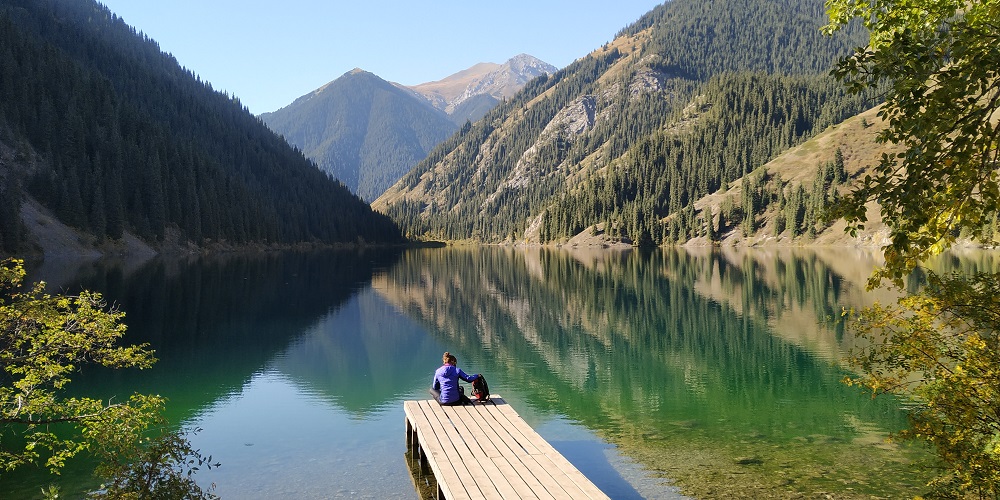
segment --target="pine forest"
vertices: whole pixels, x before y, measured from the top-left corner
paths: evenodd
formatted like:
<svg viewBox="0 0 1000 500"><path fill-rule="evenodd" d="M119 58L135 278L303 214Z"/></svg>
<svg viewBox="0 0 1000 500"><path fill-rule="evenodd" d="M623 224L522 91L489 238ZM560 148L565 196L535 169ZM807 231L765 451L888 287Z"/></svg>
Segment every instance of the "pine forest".
<svg viewBox="0 0 1000 500"><path fill-rule="evenodd" d="M92 0L4 0L0 5L0 96L0 140L13 158L0 172L6 179L0 212L3 249L8 253L24 250L27 234L19 218L21 201L27 194L54 213L61 222L104 240L119 240L126 230L149 242L161 241L173 231L182 240L199 244L223 242L235 245L258 244L393 242L401 240L398 228L293 149L244 108L236 98L217 91L160 50L159 46Z"/></svg>

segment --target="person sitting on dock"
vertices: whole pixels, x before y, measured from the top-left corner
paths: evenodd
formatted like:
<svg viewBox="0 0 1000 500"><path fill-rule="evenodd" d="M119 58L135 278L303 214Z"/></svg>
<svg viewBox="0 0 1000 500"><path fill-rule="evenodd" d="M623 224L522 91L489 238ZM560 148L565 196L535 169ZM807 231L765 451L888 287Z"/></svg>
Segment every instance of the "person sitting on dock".
<svg viewBox="0 0 1000 500"><path fill-rule="evenodd" d="M477 379L480 375L476 374L470 376L457 367L457 358L449 352L444 352L442 357L443 365L435 371L434 377L430 391L436 401L441 405L457 405L471 403L458 381L460 379L470 383Z"/></svg>

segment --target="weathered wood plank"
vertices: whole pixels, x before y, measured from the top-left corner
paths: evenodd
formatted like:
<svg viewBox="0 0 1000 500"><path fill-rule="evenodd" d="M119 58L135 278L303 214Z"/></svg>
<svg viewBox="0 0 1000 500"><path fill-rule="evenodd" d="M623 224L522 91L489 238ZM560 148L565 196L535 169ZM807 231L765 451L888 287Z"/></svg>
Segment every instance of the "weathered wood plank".
<svg viewBox="0 0 1000 500"><path fill-rule="evenodd" d="M451 491L452 485L460 485L459 475L453 464L445 460L439 460L444 454L444 447L435 435L428 431L434 427L418 401L407 401L402 404L407 417L413 426L417 437L417 442L421 453L426 459L432 473L437 481L439 493L445 498L451 498L455 499L472 497L461 491Z"/></svg>
<svg viewBox="0 0 1000 500"><path fill-rule="evenodd" d="M584 476L580 475L581 479L567 474L554 463L550 460L548 456L544 455L532 455L526 458L526 460L533 460L536 465L537 470L543 470L551 478L552 482L547 487L561 491L561 496L565 498L576 498L585 499L591 497L580 485L580 483L591 483Z"/></svg>
<svg viewBox="0 0 1000 500"><path fill-rule="evenodd" d="M464 436L470 437L466 441L470 448L476 464L491 478L493 486L503 498L516 498L520 496L514 488L511 482L492 459L503 456L494 443L498 440L498 434L488 426L484 425L484 417L489 410L475 406L458 406L444 408L446 414L453 415L457 430ZM473 463L468 463L466 467L473 467Z"/></svg>
<svg viewBox="0 0 1000 500"><path fill-rule="evenodd" d="M503 477L509 481L516 494L515 498L524 499L540 499L539 495L534 491L509 462L509 457L502 456L491 460L493 460Z"/></svg>
<svg viewBox="0 0 1000 500"><path fill-rule="evenodd" d="M528 457L526 455L519 457L505 457L508 464L519 481L523 481L533 493L535 497L541 500L555 500L557 497L552 494L544 485L532 470L528 466L522 459Z"/></svg>
<svg viewBox="0 0 1000 500"><path fill-rule="evenodd" d="M446 498L456 500L473 498L461 484L460 474L456 467L446 456L445 444L440 441L434 430L435 426L418 401L406 401L404 405L404 411L416 430L418 442L422 452L426 455L433 474L437 481L439 488ZM452 488L462 488L456 491Z"/></svg>
<svg viewBox="0 0 1000 500"><path fill-rule="evenodd" d="M453 407L468 434L475 437L476 444L480 447L483 454L490 458L495 458L501 456L501 452L497 449L496 442L500 440L499 436L492 426L488 425L489 411L481 406L463 406Z"/></svg>
<svg viewBox="0 0 1000 500"><path fill-rule="evenodd" d="M577 489L579 489L582 495L578 498L589 498L595 500L606 499L607 495L603 492L578 469L554 449L552 454L546 454L546 458L550 461L563 472L563 477L570 482L563 485L571 483Z"/></svg>
<svg viewBox="0 0 1000 500"><path fill-rule="evenodd" d="M494 444L501 453L505 455L509 453L515 456L528 455L530 450L525 449L518 440L518 437L510 433L508 429L497 418L501 416L494 407L494 411L485 412L483 419L485 425L490 427L499 439ZM520 441L524 441L523 436Z"/></svg>
<svg viewBox="0 0 1000 500"><path fill-rule="evenodd" d="M555 467L572 480L587 498L607 498L607 495L602 492L548 442L535 432L508 403L498 407L498 411L506 417L508 422L538 450L548 458Z"/></svg>
<svg viewBox="0 0 1000 500"><path fill-rule="evenodd" d="M457 456L452 459L461 460L469 471L469 476L462 478L463 483L472 483L479 488L485 497L499 499L510 498L513 491L509 484L503 481L495 465L486 455L479 440L475 439L476 435L466 424L466 419L470 418L469 411L463 411L461 407L442 407L439 419L442 423L442 428L453 432L449 432L449 436L456 448ZM444 420L448 420L449 428L444 424ZM471 485L466 487L471 490Z"/></svg>
<svg viewBox="0 0 1000 500"><path fill-rule="evenodd" d="M498 427L504 429L513 441L527 454L539 454L543 452L532 443L531 435L538 435L529 425L527 436L517 425L515 419L523 422L523 419L503 400L499 398L495 407L497 411L491 413Z"/></svg>
<svg viewBox="0 0 1000 500"><path fill-rule="evenodd" d="M456 427L454 423L437 403L432 401L424 401L421 405L432 426L431 430L444 447L444 459L452 463L453 467L458 471L458 485L454 485L452 489L457 489L459 485L471 498L481 498L491 500L497 500L501 499L488 476L476 465L472 452L462 435Z"/></svg>
<svg viewBox="0 0 1000 500"><path fill-rule="evenodd" d="M514 436L497 419L498 414L493 404L478 405L481 418L480 423L484 434L496 437L492 444L501 456L493 460L504 476L515 488L519 497L546 499L555 498L531 471L523 459L529 456L527 451L522 447L518 440L524 441L523 436Z"/></svg>
<svg viewBox="0 0 1000 500"><path fill-rule="evenodd" d="M421 447L439 484L439 492L447 499L504 499L508 498L547 499L577 498L604 499L609 498L536 432L500 396L493 396L493 403L442 407L432 400L404 402L407 424L414 429L407 436L416 435L416 445Z"/></svg>

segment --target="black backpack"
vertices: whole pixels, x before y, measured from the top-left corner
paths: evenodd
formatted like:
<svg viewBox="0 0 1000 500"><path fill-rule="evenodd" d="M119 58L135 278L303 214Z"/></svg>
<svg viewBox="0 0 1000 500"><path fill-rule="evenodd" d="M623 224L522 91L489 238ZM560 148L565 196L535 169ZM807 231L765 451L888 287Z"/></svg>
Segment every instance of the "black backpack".
<svg viewBox="0 0 1000 500"><path fill-rule="evenodd" d="M472 383L472 389L473 401L484 403L489 401L490 395L488 385L483 375L481 373Z"/></svg>

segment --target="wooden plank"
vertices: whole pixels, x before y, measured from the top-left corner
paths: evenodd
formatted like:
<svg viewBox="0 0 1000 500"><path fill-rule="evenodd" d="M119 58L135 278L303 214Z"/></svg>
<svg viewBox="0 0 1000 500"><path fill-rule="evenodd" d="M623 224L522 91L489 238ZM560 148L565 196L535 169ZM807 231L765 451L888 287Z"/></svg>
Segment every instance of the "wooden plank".
<svg viewBox="0 0 1000 500"><path fill-rule="evenodd" d="M500 396L491 396L493 403L442 407L432 400L404 402L408 439L413 434L426 456L444 497L455 500L523 498L530 499L551 499L574 498L608 499L606 495L532 428Z"/></svg>
<svg viewBox="0 0 1000 500"><path fill-rule="evenodd" d="M511 428L505 421L507 415L500 411L501 406L509 406L501 398L488 405L490 409L484 416L484 423L495 430L503 443L512 451L518 454L526 454L535 453L538 451L530 446L526 448L527 440L517 432L512 432Z"/></svg>
<svg viewBox="0 0 1000 500"><path fill-rule="evenodd" d="M414 425L417 432L419 445L427 457L440 489L449 500L463 500L482 497L477 488L475 497L462 485L461 474L468 471L459 469L462 464L457 464L447 459L446 448L452 446L441 441L439 437L434 431L435 426L432 424L431 415L424 411L424 407L417 401L413 401L414 405L408 405L409 401L404 403L404 408L408 417Z"/></svg>
<svg viewBox="0 0 1000 500"><path fill-rule="evenodd" d="M442 410L441 406L434 401L423 401L421 406L427 416L431 427L430 431L435 434L444 447L444 455L442 459L450 462L458 473L457 483L452 486L453 490L461 489L473 498L482 499L492 499L496 498L489 489L483 490L480 485L489 478L480 472L478 467L470 467L469 460L469 448L458 431Z"/></svg>
<svg viewBox="0 0 1000 500"><path fill-rule="evenodd" d="M509 483L516 493L514 498L525 499L539 499L539 497L515 469L510 463L508 457L503 456L492 459L500 473Z"/></svg>
<svg viewBox="0 0 1000 500"><path fill-rule="evenodd" d="M452 418L460 435L469 437L465 440L476 460L475 464L467 464L469 468L479 466L490 479L498 494L503 498L511 498L517 494L509 482L504 476L494 462L488 458L499 454L490 437L483 436L482 429L478 424L481 411L473 406L457 406L444 409L445 414ZM477 476L476 481L483 488L482 478Z"/></svg>
<svg viewBox="0 0 1000 500"><path fill-rule="evenodd" d="M545 486L552 491L560 492L557 496L561 496L565 498L576 498L583 499L591 497L577 484L580 482L590 482L584 477L582 481L576 480L565 473L545 455L533 455L523 458L533 470L545 471L542 473L551 480ZM531 466L533 460L535 466Z"/></svg>
<svg viewBox="0 0 1000 500"><path fill-rule="evenodd" d="M528 455L532 450L525 449L521 442L525 441L523 437L512 434L508 428L500 421L501 415L495 411L486 412L484 416L484 424L492 428L498 439L494 444L501 453L505 455L509 453L514 456L519 456Z"/></svg>
<svg viewBox="0 0 1000 500"><path fill-rule="evenodd" d="M527 464L522 460L526 455L519 457L505 457L509 466L512 471L514 476L525 483L529 489L533 492L533 496L541 500L554 500L558 498L549 491L529 468Z"/></svg>
<svg viewBox="0 0 1000 500"><path fill-rule="evenodd" d="M452 463L446 459L445 446L433 431L433 426L420 404L414 404L409 409L408 415L417 430L417 440L422 451L425 456L438 483L439 488L446 498L456 500L473 498L465 489L453 490L461 485L460 476L461 471Z"/></svg>
<svg viewBox="0 0 1000 500"><path fill-rule="evenodd" d="M524 481L536 494L537 498L566 498L566 492L552 478L549 471L540 470L537 461L530 459L534 455L540 454L541 450L531 444L529 439L509 422L506 414L499 411L501 407L509 407L506 402L497 397L496 404L482 405L491 409L484 417L485 423L501 436L508 449L512 451L512 456L508 456L508 463L520 480ZM531 434L535 434L532 429Z"/></svg>
<svg viewBox="0 0 1000 500"><path fill-rule="evenodd" d="M481 461L492 477L501 478L493 482L505 498L538 498L518 475L512 473L513 471L506 460L499 462L494 459L501 458L507 449L503 444L499 434L490 423L492 419L489 415L491 405L479 405L461 407L456 411L461 415L468 415L468 419L463 419L467 426L468 432L477 437L476 441L480 446L484 455Z"/></svg>
<svg viewBox="0 0 1000 500"><path fill-rule="evenodd" d="M497 413L494 405L480 405L481 427L497 439L492 443L500 455L493 460L502 475L511 485L517 493L517 497L546 499L554 498L525 464L521 458L528 456L527 452L515 439L497 420ZM519 438L523 441L523 437Z"/></svg>
<svg viewBox="0 0 1000 500"><path fill-rule="evenodd" d="M530 427L512 407L505 403L497 406L498 411L506 417L506 422L514 427L540 454L545 456L548 460L547 462L555 467L553 474L560 473L566 476L566 480L560 479L560 483L571 490L566 492L576 497L599 499L609 498L549 443ZM575 487L568 487L571 482Z"/></svg>
<svg viewBox="0 0 1000 500"><path fill-rule="evenodd" d="M519 419L521 418L506 403L501 400L495 407L497 411L490 413L498 429L503 429L510 438L507 442L513 441L519 447L527 454L536 454L543 453L532 442L529 435L536 433L528 427L530 431L527 437L510 417L511 413Z"/></svg>
<svg viewBox="0 0 1000 500"><path fill-rule="evenodd" d="M456 496L451 494L448 480L455 481L458 475L450 463L439 464L434 460L430 460L432 454L441 453L435 448L440 447L440 443L430 443L432 439L436 440L435 436L427 436L425 428L429 428L430 424L420 407L418 401L405 401L404 406L404 412L409 423L413 426L416 437L416 445L424 456L428 458L428 464L438 484L438 489L443 492L446 496L454 498Z"/></svg>
<svg viewBox="0 0 1000 500"><path fill-rule="evenodd" d="M499 440L499 436L491 426L486 425L488 416L488 409L484 408L480 405L479 407L475 406L463 406L453 407L458 416L463 428L471 435L475 437L475 442L481 449L481 451L486 457L493 458L499 457L501 454L494 443Z"/></svg>
<svg viewBox="0 0 1000 500"><path fill-rule="evenodd" d="M553 448L552 453L546 453L544 456L552 465L562 472L562 477L566 479L563 484L571 484L582 493L581 498L588 498L596 500L601 499L606 499L609 497L603 492L591 481L575 466Z"/></svg>
<svg viewBox="0 0 1000 500"><path fill-rule="evenodd" d="M435 414L438 418L438 424L451 441L455 449L455 455L448 457L452 460L460 460L468 471L468 475L460 478L468 491L478 487L484 498L502 500L504 497L494 483L484 464L479 462L479 457L483 455L481 449L459 416L455 407L439 407Z"/></svg>

